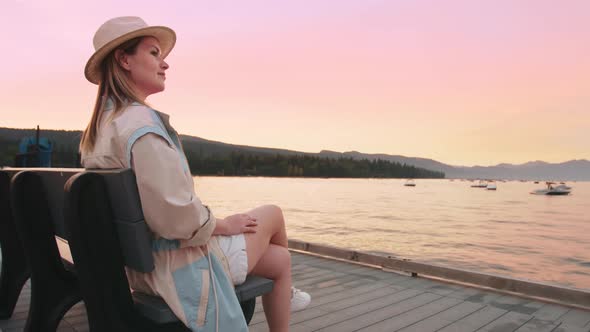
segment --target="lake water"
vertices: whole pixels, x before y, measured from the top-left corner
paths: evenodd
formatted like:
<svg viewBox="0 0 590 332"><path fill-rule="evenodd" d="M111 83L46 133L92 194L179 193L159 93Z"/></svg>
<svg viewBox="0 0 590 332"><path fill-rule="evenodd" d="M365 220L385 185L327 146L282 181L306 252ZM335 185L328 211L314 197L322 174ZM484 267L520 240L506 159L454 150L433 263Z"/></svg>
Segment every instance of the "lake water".
<svg viewBox="0 0 590 332"><path fill-rule="evenodd" d="M256 206L271 203L282 207L286 218L289 238L347 248L394 255L399 258L408 258L421 261L586 289L590 289L590 182L567 183L574 188L570 196L539 196L528 193L545 185L531 182L497 182L497 191L469 187L472 182L456 180L415 180L416 187L404 187L405 180L391 179L332 179L233 177L195 177L197 193L204 203L209 205L217 217L246 211Z"/></svg>

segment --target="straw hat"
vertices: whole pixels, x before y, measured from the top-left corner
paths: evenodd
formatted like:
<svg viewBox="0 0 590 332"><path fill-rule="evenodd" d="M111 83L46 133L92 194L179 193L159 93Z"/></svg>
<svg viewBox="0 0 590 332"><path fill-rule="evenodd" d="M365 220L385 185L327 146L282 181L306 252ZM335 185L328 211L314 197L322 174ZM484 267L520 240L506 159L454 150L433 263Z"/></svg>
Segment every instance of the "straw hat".
<svg viewBox="0 0 590 332"><path fill-rule="evenodd" d="M167 56L175 45L176 39L176 34L172 29L162 26L148 26L147 23L138 17L127 16L114 18L104 23L97 31L94 36L93 41L95 52L88 61L85 67L85 76L90 83L98 84L101 79L101 64L104 58L121 44L133 38L144 36L152 36L159 40L163 59Z"/></svg>

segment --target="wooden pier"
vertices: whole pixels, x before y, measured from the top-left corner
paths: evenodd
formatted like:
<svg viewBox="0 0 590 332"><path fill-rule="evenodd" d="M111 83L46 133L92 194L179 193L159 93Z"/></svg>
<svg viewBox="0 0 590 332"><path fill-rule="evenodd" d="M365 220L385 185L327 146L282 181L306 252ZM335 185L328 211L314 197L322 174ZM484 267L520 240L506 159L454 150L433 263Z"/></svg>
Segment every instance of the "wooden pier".
<svg viewBox="0 0 590 332"><path fill-rule="evenodd" d="M590 309L556 304L485 289L469 287L426 278L404 275L369 266L292 251L292 273L295 286L312 294L312 302L307 309L293 314L291 331L415 331L419 332L438 331L450 332L471 331L590 332ZM30 297L30 286L26 284L11 320L0 320L0 331L5 332L22 331L27 316ZM79 303L68 312L57 331L88 331L87 319L83 303ZM268 331L261 303L258 303L255 315L250 325L250 331Z"/></svg>

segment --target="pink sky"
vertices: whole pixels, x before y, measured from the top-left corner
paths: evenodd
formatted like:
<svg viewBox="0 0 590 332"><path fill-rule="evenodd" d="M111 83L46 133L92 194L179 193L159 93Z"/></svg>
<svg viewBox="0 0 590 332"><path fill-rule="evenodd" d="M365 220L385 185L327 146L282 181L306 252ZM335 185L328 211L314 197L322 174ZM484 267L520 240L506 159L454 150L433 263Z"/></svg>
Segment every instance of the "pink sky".
<svg viewBox="0 0 590 332"><path fill-rule="evenodd" d="M222 142L317 152L322 149L394 154L430 158L456 165L488 165L503 162L519 163L534 160L558 162L574 159L590 159L590 1L501 0L489 1L364 0L232 1L101 1L51 1L3 0L0 28L5 32L0 58L4 74L0 81L0 127L63 129L83 129L89 118L97 87L84 80L83 67L93 51L92 37L98 26L111 17L129 15L142 16L148 23L171 26L178 34L178 44L170 56L166 92L148 98L154 107L172 115L172 122L179 132Z"/></svg>

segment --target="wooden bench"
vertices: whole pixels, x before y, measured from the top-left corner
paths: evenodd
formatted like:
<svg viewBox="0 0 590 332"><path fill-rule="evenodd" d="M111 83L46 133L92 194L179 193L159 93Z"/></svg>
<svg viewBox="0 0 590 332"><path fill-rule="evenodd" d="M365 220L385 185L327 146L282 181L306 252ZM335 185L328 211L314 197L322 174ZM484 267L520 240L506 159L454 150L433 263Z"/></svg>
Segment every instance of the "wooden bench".
<svg viewBox="0 0 590 332"><path fill-rule="evenodd" d="M2 250L2 255L0 275L0 319L7 319L11 317L23 286L30 276L30 268L24 255L19 238L17 236L16 226L13 220L10 204L10 184L11 173L0 171L0 247Z"/></svg>
<svg viewBox="0 0 590 332"><path fill-rule="evenodd" d="M132 268L141 272L150 272L154 268L151 250L151 236L143 217L134 175L131 170L89 171L78 169L33 169L21 171L17 169L0 170L1 177L12 177L10 194L13 217L26 259L30 264L31 286L31 303L25 331L54 331L62 317L72 305L83 299L86 305L90 329L100 331L188 331L161 298L130 291L124 267ZM256 297L272 290L272 280L249 276L246 282L236 288L236 294L241 304L247 323L252 318ZM3 257L18 256L17 252L5 252L3 243ZM17 285L21 283L19 291L23 284L19 279L10 283Z"/></svg>

